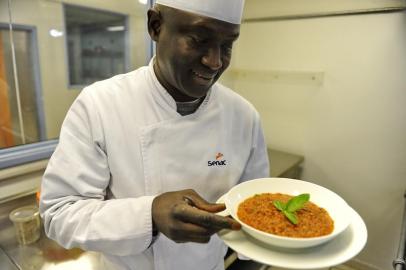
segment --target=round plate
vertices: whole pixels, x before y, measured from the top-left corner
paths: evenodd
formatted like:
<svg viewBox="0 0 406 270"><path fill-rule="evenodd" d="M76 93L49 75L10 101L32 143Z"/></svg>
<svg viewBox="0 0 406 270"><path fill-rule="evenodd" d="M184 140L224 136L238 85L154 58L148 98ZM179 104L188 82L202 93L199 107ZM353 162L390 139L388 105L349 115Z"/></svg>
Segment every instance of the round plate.
<svg viewBox="0 0 406 270"><path fill-rule="evenodd" d="M367 239L367 231L365 223L356 211L351 208L352 216L350 226L334 239L324 244L315 247L300 249L283 249L274 247L263 243L253 238L241 230L237 231L223 230L218 233L220 237L225 243L225 244L238 253L253 260L263 264L270 265L278 267L296 269L305 269L324 268L338 265L347 261L354 257L362 250L366 243ZM222 197L217 202L223 202Z"/></svg>

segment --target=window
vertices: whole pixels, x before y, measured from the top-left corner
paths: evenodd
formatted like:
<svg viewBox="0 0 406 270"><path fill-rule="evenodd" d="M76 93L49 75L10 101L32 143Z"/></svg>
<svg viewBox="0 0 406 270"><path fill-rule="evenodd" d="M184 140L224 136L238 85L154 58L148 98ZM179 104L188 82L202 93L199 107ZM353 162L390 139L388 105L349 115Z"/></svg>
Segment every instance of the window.
<svg viewBox="0 0 406 270"><path fill-rule="evenodd" d="M13 53L11 49L10 32L4 24L0 26L0 122L0 148L5 148L28 143L32 143L44 140L45 136L45 123L42 109L41 92L39 81L39 74L34 70L31 67L38 63L37 52L35 45L36 35L34 28L19 26L14 26L13 35L16 65L13 69ZM14 78L14 71L18 71L18 76ZM18 79L16 84L15 78Z"/></svg>
<svg viewBox="0 0 406 270"><path fill-rule="evenodd" d="M69 77L70 85L86 85L96 81L108 78L116 74L122 73L126 71L126 58L126 43L125 34L127 30L127 20L126 16L103 11L68 5L65 5L65 19L67 39L67 47L69 70Z"/></svg>
<svg viewBox="0 0 406 270"><path fill-rule="evenodd" d="M151 4L149 0L146 4L132 0L105 1L101 0L88 1L64 0L57 1L41 0L34 1L0 0L0 169L35 160L47 158L52 153L57 142L61 125L68 109L83 87L95 81L105 79L117 74L127 72L147 64L152 54L152 43L148 36L146 22L146 13Z"/></svg>

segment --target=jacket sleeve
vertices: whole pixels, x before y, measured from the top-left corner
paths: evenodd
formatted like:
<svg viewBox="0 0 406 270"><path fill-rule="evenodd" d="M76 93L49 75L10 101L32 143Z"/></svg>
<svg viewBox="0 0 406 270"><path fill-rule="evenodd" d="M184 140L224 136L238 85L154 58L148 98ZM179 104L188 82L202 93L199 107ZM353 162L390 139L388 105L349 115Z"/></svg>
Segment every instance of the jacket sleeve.
<svg viewBox="0 0 406 270"><path fill-rule="evenodd" d="M252 143L250 155L247 163L239 182L255 179L269 177L270 173L269 162L267 148L262 127L260 120L259 114L255 110L255 116L253 130Z"/></svg>
<svg viewBox="0 0 406 270"><path fill-rule="evenodd" d="M152 239L151 205L154 196L105 200L106 192L110 179L110 173L106 153L104 149L103 134L97 111L89 94L85 88L72 105L63 123L58 145L50 160L42 181L41 191L40 210L43 219L46 234L66 248L79 247L86 250L98 251L109 254L124 256L140 253L148 248Z"/></svg>

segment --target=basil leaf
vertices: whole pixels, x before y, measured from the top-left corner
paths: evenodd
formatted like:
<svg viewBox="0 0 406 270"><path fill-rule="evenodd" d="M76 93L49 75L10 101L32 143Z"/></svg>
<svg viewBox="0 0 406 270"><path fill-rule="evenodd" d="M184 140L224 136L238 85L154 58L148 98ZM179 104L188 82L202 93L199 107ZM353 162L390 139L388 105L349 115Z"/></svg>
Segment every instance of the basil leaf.
<svg viewBox="0 0 406 270"><path fill-rule="evenodd" d="M307 201L309 201L310 197L310 194L306 193L302 194L301 194L290 199L287 204L285 210L292 213L302 208Z"/></svg>
<svg viewBox="0 0 406 270"><path fill-rule="evenodd" d="M290 220L290 222L296 225L298 222L296 215L294 213L286 211L283 211L284 215Z"/></svg>
<svg viewBox="0 0 406 270"><path fill-rule="evenodd" d="M273 201L273 204L278 210L283 211L285 210L286 206L286 204L285 204L280 201Z"/></svg>

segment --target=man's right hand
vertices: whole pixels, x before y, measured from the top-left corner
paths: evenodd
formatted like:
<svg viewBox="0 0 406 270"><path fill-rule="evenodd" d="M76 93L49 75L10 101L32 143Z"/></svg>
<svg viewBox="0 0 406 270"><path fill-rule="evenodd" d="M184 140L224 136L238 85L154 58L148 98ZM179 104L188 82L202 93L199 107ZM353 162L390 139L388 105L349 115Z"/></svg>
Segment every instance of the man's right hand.
<svg viewBox="0 0 406 270"><path fill-rule="evenodd" d="M213 204L206 201L193 190L189 189L180 191L163 193L154 198L152 205L152 217L153 223L156 229L177 243L188 242L206 243L210 240L210 236L222 229L240 230L241 226L237 221L229 217L225 217L214 214L225 209L225 204Z"/></svg>

